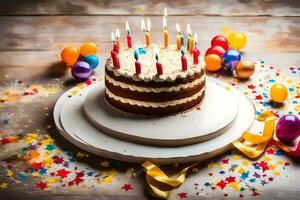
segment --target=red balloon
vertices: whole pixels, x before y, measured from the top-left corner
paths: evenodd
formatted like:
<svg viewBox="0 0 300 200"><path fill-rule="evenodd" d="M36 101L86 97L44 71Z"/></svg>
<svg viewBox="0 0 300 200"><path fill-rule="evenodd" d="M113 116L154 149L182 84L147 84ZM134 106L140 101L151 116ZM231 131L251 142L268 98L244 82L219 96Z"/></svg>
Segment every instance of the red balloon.
<svg viewBox="0 0 300 200"><path fill-rule="evenodd" d="M225 37L221 35L218 35L214 37L211 42L211 46L220 46L224 48L226 50L228 50L229 46L228 42L226 38L227 37Z"/></svg>
<svg viewBox="0 0 300 200"><path fill-rule="evenodd" d="M214 46L210 47L206 52L206 55L213 54L215 54L222 58L224 53L225 53L225 51L223 47L219 46Z"/></svg>

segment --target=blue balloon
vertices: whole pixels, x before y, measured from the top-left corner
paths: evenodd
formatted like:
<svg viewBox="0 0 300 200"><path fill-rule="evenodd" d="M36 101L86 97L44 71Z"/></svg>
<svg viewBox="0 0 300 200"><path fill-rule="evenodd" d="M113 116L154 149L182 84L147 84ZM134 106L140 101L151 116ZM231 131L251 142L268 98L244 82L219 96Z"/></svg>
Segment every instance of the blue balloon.
<svg viewBox="0 0 300 200"><path fill-rule="evenodd" d="M98 66L99 63L99 60L97 56L93 55L89 55L85 57L84 60L86 62L90 65L93 70L97 68L96 67Z"/></svg>
<svg viewBox="0 0 300 200"><path fill-rule="evenodd" d="M241 55L239 51L232 49L230 49L226 51L223 55L223 65L226 70L232 73L234 70L236 66L241 59Z"/></svg>

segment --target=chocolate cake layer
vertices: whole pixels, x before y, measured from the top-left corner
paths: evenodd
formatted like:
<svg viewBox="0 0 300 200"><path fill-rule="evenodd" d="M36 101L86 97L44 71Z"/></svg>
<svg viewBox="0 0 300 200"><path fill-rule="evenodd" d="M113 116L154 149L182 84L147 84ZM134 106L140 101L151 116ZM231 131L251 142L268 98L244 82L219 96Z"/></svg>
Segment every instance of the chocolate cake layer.
<svg viewBox="0 0 300 200"><path fill-rule="evenodd" d="M110 69L105 68L105 73L111 78L117 81L138 86L147 87L153 87L157 88L164 87L169 87L176 86L180 84L184 84L192 82L197 79L202 77L205 73L205 72L204 68L203 70L202 68L200 73L196 73L192 75L189 75L185 78L178 78L171 82L167 81L158 82L153 80L147 82L145 81L137 81L132 78L130 78L123 76L116 76L113 71L108 70Z"/></svg>
<svg viewBox="0 0 300 200"><path fill-rule="evenodd" d="M155 108L151 107L147 107L135 105L132 105L128 103L123 103L120 101L110 98L106 93L105 96L106 100L114 107L118 109L126 112L144 115L150 115L155 116L168 115L182 112L192 108L193 107L201 103L205 95L205 90L203 90L203 92L197 99L173 106L161 107Z"/></svg>
<svg viewBox="0 0 300 200"><path fill-rule="evenodd" d="M190 88L182 89L178 91L162 92L147 92L133 91L129 89L120 87L121 86L116 86L111 83L107 80L105 80L106 88L108 88L111 93L115 94L115 95L123 98L136 100L140 101L155 102L161 102L175 100L179 100L188 97L192 96L200 91L205 85L205 79L198 84Z"/></svg>

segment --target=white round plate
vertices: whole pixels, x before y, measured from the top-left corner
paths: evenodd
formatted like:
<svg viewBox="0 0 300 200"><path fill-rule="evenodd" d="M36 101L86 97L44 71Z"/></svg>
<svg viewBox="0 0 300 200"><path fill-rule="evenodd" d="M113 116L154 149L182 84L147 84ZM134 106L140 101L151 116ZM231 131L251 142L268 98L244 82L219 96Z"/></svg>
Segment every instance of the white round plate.
<svg viewBox="0 0 300 200"><path fill-rule="evenodd" d="M243 94L235 89L231 89L237 99L239 107L239 111L234 124L223 134L210 140L196 144L177 147L167 147L149 146L117 139L106 134L100 131L89 122L83 113L82 109L86 94L89 92L92 87L86 87L81 93L73 96L71 98L67 98L65 102L60 102L63 104L60 115L63 130L60 131L65 138L77 146L85 150L95 154L113 159L130 162L136 162L140 163L149 160L160 164L183 163L202 160L218 155L226 151L232 147L231 143L236 140L239 139L243 132L249 129L254 120L255 111L252 102Z"/></svg>
<svg viewBox="0 0 300 200"><path fill-rule="evenodd" d="M97 127L107 134L122 140L126 140L142 144L162 146L179 146L197 143L209 140L218 136L231 127L232 123L237 115L238 111L238 103L233 93L209 79L206 82L206 91L204 100L200 106L200 110L192 109L186 113L160 117L148 117L129 114L118 110L111 106L105 99L105 88L104 81L97 83L88 94L84 103L84 110L89 120Z"/></svg>

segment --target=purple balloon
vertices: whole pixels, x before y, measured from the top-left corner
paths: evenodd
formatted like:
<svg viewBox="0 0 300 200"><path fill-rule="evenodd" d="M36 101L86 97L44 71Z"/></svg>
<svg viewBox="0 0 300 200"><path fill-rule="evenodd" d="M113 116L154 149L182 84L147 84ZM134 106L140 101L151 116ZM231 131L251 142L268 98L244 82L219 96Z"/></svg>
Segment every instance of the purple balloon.
<svg viewBox="0 0 300 200"><path fill-rule="evenodd" d="M279 140L284 143L288 143L291 142L297 138L300 134L300 121L298 117L297 116L288 114L281 117L277 123L276 128L276 135Z"/></svg>
<svg viewBox="0 0 300 200"><path fill-rule="evenodd" d="M76 62L71 71L72 75L76 80L81 81L85 81L89 78L92 73L92 69L88 63L83 61L78 61L80 62Z"/></svg>

